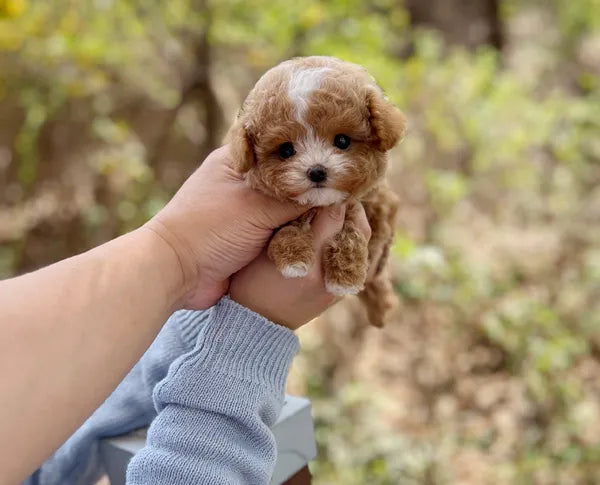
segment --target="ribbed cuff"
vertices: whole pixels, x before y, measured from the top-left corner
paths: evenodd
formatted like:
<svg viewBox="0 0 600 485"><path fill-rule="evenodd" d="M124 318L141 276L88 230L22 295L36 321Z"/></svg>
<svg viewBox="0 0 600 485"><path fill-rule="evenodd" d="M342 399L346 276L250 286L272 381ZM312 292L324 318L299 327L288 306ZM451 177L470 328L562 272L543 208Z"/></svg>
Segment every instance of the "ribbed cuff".
<svg viewBox="0 0 600 485"><path fill-rule="evenodd" d="M194 310L179 310L170 318L174 318L178 336L182 341L187 351L191 351L195 347L198 336L210 317L210 310L204 310L200 311Z"/></svg>
<svg viewBox="0 0 600 485"><path fill-rule="evenodd" d="M235 302L228 297L224 297L211 310L210 320L205 327L197 347L196 363L233 377L268 386L274 389L283 389L291 363L299 348L298 339L291 330L271 322L262 316Z"/></svg>

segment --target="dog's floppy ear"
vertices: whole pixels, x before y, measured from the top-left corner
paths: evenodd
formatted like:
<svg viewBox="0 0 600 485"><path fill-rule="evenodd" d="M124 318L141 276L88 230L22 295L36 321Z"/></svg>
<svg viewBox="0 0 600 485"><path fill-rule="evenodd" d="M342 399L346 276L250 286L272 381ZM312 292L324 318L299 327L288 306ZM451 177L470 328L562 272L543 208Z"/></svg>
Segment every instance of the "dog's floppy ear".
<svg viewBox="0 0 600 485"><path fill-rule="evenodd" d="M231 154L233 158L234 166L238 171L240 173L245 173L249 171L254 164L256 159L252 140L249 134L244 126L242 121L238 118L230 130L227 138L230 145Z"/></svg>
<svg viewBox="0 0 600 485"><path fill-rule="evenodd" d="M367 105L370 116L369 120L380 149L384 151L390 150L401 140L404 135L406 124L406 119L402 113L388 100L384 96L378 89L372 89L367 92Z"/></svg>

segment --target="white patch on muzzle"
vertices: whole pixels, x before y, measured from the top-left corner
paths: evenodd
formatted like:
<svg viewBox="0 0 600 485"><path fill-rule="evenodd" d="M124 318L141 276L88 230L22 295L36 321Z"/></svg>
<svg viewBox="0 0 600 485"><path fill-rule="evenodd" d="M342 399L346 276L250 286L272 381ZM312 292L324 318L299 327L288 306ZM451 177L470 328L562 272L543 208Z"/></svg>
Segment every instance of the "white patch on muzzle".
<svg viewBox="0 0 600 485"><path fill-rule="evenodd" d="M344 192L335 189L323 187L324 188L311 188L294 199L299 204L313 207L324 206L341 203L346 200L348 195Z"/></svg>

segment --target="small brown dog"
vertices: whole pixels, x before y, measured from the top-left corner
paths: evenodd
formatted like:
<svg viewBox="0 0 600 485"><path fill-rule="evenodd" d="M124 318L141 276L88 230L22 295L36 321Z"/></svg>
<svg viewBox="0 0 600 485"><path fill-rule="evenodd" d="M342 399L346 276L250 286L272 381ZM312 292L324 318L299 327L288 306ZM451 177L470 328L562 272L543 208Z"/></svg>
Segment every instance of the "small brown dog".
<svg viewBox="0 0 600 485"><path fill-rule="evenodd" d="M376 326L384 325L386 313L394 306L395 297L385 266L394 232L395 218L398 206L397 198L382 179L387 163L387 152L402 138L406 119L385 97L370 75L360 66L329 57L308 57L293 59L282 63L265 73L248 96L229 135L234 160L252 187L281 200L290 200L313 208L346 202L350 214L352 204L362 203L373 233L368 243L350 218L346 219L343 229L329 244L322 260L326 289L335 295L358 294L366 306L370 323ZM276 232L270 243L267 253L285 277L304 277L314 263L315 255L310 224L316 208ZM369 267L374 268L366 278Z"/></svg>

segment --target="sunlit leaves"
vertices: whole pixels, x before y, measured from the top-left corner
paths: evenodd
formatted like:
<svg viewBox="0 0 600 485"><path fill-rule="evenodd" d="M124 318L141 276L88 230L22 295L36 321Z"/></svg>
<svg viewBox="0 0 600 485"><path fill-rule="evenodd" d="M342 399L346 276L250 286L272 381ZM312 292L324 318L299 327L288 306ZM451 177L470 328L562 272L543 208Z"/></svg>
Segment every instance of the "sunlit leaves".
<svg viewBox="0 0 600 485"><path fill-rule="evenodd" d="M24 12L27 7L27 0L0 0L0 17L7 17L11 18L20 16Z"/></svg>

